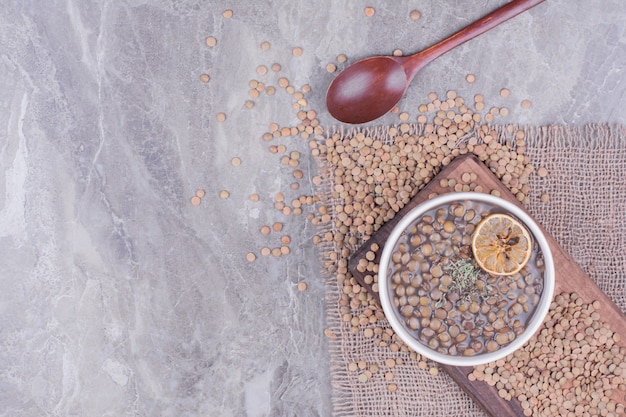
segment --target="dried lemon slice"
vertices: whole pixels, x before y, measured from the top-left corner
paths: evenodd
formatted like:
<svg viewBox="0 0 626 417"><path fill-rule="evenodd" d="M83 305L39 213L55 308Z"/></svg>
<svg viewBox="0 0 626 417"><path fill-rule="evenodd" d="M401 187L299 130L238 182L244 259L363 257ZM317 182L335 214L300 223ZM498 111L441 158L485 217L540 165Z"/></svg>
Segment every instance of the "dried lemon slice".
<svg viewBox="0 0 626 417"><path fill-rule="evenodd" d="M477 264L488 273L496 275L512 275L520 271L526 264L530 258L532 251L532 244L531 237L528 231L518 220L507 214L497 213L486 217L477 225L472 237L472 250Z"/></svg>

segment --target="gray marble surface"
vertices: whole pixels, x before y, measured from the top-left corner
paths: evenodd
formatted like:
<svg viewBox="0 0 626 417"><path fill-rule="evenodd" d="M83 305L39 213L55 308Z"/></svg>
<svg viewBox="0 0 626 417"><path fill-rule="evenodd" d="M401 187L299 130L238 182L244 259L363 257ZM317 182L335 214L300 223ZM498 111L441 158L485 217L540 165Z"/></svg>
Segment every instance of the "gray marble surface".
<svg viewBox="0 0 626 417"><path fill-rule="evenodd" d="M396 47L407 53L424 48L505 2L500 0L423 2L369 1L377 13L365 17L363 2L138 0L114 1L72 0L30 1L2 0L0 6L0 416L330 416L331 388L323 307L325 294L316 249L311 242L316 230L303 216L285 216L272 207L275 194L282 191L291 198L314 193L311 177L317 173L305 141L285 137L286 148L302 152L300 190L290 190L294 178L261 138L273 121L285 127L298 124L292 97L279 87L273 96L261 95L251 110L245 107L251 79L275 86L282 76L298 89L309 84L308 108L317 110L323 126L335 124L324 108L324 90L333 77L325 68L344 52L350 62L372 54L391 54ZM619 0L551 0L440 58L420 73L399 108L414 115L428 93L453 89L467 99L480 92L493 105L511 107L505 122L538 124L604 122L623 123L626 119L624 68L626 61L626 2ZM292 239L289 255L278 258L260 256L260 247L277 245L277 235L263 236L258 228L279 221ZM281 63L281 72L259 75L257 66ZM189 201L199 187L207 191L199 207ZM399 116L390 114L372 124L396 123ZM423 14L416 22L408 17L414 8ZM521 99L533 101L530 110L518 106ZM218 44L210 49L204 41L214 35ZM512 92L506 100L498 95L503 86ZM246 261L248 251L258 254L255 263ZM469 72L478 78L472 85L464 80ZM227 200L217 197L221 189L231 192ZM292 56L294 46L304 49L301 57ZM248 200L253 192L261 195L258 204ZM297 291L299 281L308 283L307 291ZM232 157L242 158L241 167L231 165ZM203 72L211 76L206 84L198 79ZM220 111L228 117L223 123L215 119ZM266 52L260 46L264 40L272 44ZM222 16L227 8L233 11L232 19Z"/></svg>

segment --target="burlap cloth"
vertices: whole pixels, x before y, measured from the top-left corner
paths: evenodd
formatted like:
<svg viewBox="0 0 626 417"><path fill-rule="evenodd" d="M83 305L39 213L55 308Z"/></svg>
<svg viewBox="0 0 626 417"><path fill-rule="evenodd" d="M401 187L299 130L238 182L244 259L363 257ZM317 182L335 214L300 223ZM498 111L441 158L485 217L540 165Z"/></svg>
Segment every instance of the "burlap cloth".
<svg viewBox="0 0 626 417"><path fill-rule="evenodd" d="M626 310L626 126L588 125L573 127L556 126L538 127L521 127L526 133L526 153L535 167L545 167L549 173L544 177L534 174L530 176L530 201L525 205L531 213L621 309ZM333 395L334 416L484 416L484 412L443 371L434 377L429 372L432 363L425 369L420 368L408 352L391 352L388 347L379 346L364 336L362 331L354 332L349 324L343 321L339 301L344 286L336 280L336 265L339 259L347 257L354 248L340 247L332 241L321 244L328 290L326 303ZM321 204L331 207L335 203L330 192L334 186L332 173L335 167L321 154L317 159L323 180L316 191ZM367 135L387 142L391 141L388 127L368 128ZM331 221L319 225L321 232L332 232L336 213L330 211ZM343 138L356 136L361 129L338 130ZM360 374L374 365L377 370L366 381ZM398 387L394 392L389 390L390 381L384 377L389 372L393 373L391 381ZM392 368L385 366L385 360L391 358L402 363ZM541 201L541 195L549 196L549 201ZM366 367L354 370L355 363ZM389 326L384 320L379 326Z"/></svg>

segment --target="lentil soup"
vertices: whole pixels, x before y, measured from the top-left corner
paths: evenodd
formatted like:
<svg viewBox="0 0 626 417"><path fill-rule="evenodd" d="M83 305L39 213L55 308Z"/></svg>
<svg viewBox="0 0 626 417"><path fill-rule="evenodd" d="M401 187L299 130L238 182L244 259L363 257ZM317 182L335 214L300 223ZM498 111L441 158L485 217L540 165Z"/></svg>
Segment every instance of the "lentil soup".
<svg viewBox="0 0 626 417"><path fill-rule="evenodd" d="M487 202L471 200L460 200L440 205L426 212L410 224L395 242L388 265L389 294L396 316L414 338L424 345L441 354L455 356L473 356L497 351L511 343L525 331L539 304L544 287L545 262L541 249L533 236L532 253L529 261L519 272L509 276L491 275L479 268L474 259L471 248L472 234L479 222L490 214L507 212L502 208Z"/></svg>

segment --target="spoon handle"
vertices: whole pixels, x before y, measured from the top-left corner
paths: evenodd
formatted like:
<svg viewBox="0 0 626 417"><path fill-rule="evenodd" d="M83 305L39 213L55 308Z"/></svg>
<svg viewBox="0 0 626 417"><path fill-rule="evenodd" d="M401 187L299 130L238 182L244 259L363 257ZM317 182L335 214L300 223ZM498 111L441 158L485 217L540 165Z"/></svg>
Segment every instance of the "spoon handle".
<svg viewBox="0 0 626 417"><path fill-rule="evenodd" d="M546 0L513 0L455 33L447 38L429 47L414 55L414 59L411 59L412 68L408 75L412 78L419 70L428 63L465 42L470 40L480 35L525 11L545 1Z"/></svg>

